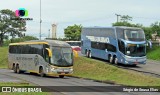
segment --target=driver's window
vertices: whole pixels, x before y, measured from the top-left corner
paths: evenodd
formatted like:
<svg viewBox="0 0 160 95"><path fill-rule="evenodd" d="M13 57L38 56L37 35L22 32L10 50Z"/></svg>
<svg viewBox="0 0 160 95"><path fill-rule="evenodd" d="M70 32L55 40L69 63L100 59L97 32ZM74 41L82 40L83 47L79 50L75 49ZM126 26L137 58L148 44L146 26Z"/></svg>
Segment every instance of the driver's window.
<svg viewBox="0 0 160 95"><path fill-rule="evenodd" d="M124 54L125 54L125 43L123 41L119 40L118 41L119 50Z"/></svg>

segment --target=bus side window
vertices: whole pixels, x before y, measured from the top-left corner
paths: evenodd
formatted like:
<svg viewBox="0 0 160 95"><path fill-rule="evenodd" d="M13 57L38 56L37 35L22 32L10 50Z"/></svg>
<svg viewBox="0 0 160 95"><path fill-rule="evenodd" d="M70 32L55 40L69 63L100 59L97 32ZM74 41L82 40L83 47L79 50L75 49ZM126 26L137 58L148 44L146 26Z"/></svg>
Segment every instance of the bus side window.
<svg viewBox="0 0 160 95"><path fill-rule="evenodd" d="M13 53L13 46L9 46L9 53Z"/></svg>
<svg viewBox="0 0 160 95"><path fill-rule="evenodd" d="M42 51L41 49L42 53L42 57L45 58L46 54L45 51L46 53L46 48L49 48L49 45L44 44L42 47Z"/></svg>

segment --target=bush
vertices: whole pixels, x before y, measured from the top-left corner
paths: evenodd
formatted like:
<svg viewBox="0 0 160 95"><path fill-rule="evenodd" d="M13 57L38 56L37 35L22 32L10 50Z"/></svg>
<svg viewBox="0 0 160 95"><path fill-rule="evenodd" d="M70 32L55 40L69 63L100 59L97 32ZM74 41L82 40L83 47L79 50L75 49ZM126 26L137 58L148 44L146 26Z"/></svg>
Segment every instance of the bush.
<svg viewBox="0 0 160 95"><path fill-rule="evenodd" d="M38 38L31 36L27 36L20 38L16 38L9 40L4 41L3 46L7 46L11 43L14 43L27 41L34 40L38 40Z"/></svg>

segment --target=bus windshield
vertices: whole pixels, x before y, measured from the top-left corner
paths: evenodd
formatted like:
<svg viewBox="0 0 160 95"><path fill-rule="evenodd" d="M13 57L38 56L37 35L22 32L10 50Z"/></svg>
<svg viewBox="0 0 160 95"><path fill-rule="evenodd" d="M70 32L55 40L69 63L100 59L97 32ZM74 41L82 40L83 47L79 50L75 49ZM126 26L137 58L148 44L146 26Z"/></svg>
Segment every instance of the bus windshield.
<svg viewBox="0 0 160 95"><path fill-rule="evenodd" d="M52 55L51 64L55 65L56 66L64 66L64 67L68 66L72 66L73 64L73 58L72 49L70 48L66 48L62 47L64 48L60 47L53 47L52 50Z"/></svg>
<svg viewBox="0 0 160 95"><path fill-rule="evenodd" d="M146 55L145 49L145 45L143 44L128 44L126 50L126 55L134 57L141 57Z"/></svg>
<svg viewBox="0 0 160 95"><path fill-rule="evenodd" d="M126 29L128 30L124 30L124 36L125 40L134 41L145 41L145 35L143 30L136 30Z"/></svg>

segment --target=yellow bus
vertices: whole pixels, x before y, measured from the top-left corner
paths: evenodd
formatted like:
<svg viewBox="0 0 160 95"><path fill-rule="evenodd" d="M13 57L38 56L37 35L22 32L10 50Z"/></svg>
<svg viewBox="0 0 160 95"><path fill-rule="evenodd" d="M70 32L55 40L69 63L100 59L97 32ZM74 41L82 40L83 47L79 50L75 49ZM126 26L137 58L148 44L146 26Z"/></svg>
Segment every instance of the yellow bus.
<svg viewBox="0 0 160 95"><path fill-rule="evenodd" d="M26 72L36 73L40 75L42 77L46 75L58 76L61 78L65 77L63 76L71 75L73 72L73 52L71 46L67 43L62 41L52 40L33 40L35 41L31 41L16 43L12 43L9 45L8 64L9 69L15 70L13 71L16 73L22 73L28 71Z"/></svg>

